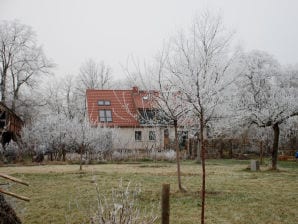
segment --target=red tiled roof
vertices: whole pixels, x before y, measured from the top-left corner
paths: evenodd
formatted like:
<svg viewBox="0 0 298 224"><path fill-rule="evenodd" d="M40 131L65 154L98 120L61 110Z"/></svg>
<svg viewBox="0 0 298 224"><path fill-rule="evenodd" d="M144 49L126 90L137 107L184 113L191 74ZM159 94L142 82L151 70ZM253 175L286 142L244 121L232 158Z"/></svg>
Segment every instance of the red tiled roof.
<svg viewBox="0 0 298 224"><path fill-rule="evenodd" d="M140 91L137 93L133 93L133 97L135 104L136 108L141 109L151 109L155 107L154 100L153 100L155 95L156 97L157 93L158 92L152 91Z"/></svg>
<svg viewBox="0 0 298 224"><path fill-rule="evenodd" d="M131 90L99 90L87 89L86 94L87 108L89 119L92 123L97 124L99 123L99 110L107 109L112 111L112 122L108 122L104 124L108 126L127 127L132 127L139 126L139 123L137 119L137 109L149 109L153 108L152 97L149 96L146 91L139 91L137 87L135 87ZM110 106L99 106L98 103L99 100L106 100L110 101ZM156 93L155 91L151 93Z"/></svg>

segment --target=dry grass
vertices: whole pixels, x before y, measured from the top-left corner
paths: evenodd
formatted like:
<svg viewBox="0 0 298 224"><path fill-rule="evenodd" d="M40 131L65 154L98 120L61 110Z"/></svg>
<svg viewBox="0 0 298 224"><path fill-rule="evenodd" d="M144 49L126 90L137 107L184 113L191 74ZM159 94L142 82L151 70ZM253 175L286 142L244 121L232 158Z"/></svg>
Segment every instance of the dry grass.
<svg viewBox="0 0 298 224"><path fill-rule="evenodd" d="M151 204L159 209L160 194L162 183L171 183L171 223L199 223L200 209L199 189L200 183L200 166L192 162L184 162L181 167L183 173L182 182L188 192L184 194L178 192L175 163L165 163L161 162L155 163L143 162L134 164L108 164L83 166L84 172L78 172L78 165L63 165L11 167L1 167L0 172L7 173L31 183L29 188L13 184L9 189L15 192L31 198L30 203L16 201L15 205L24 223L89 223L89 217L94 213L96 194L93 178L95 177L103 194L108 195L109 189L118 185L120 179L133 184L141 184L142 188L140 199L144 206ZM245 170L250 161L218 160L209 160L207 164L207 186L206 223L253 224L253 223L290 224L297 223L298 217L297 209L298 201L298 163L292 162L280 162L280 172L268 171L268 167L262 167L262 172L250 172Z"/></svg>

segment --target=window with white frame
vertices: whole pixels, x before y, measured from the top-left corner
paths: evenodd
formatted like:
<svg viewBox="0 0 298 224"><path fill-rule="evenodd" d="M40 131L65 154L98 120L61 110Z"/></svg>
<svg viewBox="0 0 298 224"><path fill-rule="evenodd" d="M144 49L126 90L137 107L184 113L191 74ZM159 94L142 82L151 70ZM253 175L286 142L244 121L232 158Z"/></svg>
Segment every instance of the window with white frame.
<svg viewBox="0 0 298 224"><path fill-rule="evenodd" d="M102 122L112 122L112 112L111 110L107 110L103 109L105 110L99 110L99 121Z"/></svg>
<svg viewBox="0 0 298 224"><path fill-rule="evenodd" d="M110 106L111 104L112 103L108 100L99 100L98 103L99 106Z"/></svg>

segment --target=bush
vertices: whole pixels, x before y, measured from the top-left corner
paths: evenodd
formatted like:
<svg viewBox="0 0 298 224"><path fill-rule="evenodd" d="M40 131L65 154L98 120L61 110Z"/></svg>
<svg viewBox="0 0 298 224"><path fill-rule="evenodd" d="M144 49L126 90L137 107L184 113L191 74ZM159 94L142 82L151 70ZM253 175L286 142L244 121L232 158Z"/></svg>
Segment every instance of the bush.
<svg viewBox="0 0 298 224"><path fill-rule="evenodd" d="M10 141L10 143L6 145L4 151L4 155L8 163L11 163L16 161L21 152L20 153L20 149L16 142L15 143L12 139L12 141Z"/></svg>
<svg viewBox="0 0 298 224"><path fill-rule="evenodd" d="M129 182L125 187L121 180L117 189L112 189L110 199L100 194L99 188L96 182L95 182L97 194L98 207L95 215L91 219L91 224L150 224L155 222L157 219L152 210L149 214L141 211L139 202L138 198L141 191L141 187L136 187L131 190Z"/></svg>

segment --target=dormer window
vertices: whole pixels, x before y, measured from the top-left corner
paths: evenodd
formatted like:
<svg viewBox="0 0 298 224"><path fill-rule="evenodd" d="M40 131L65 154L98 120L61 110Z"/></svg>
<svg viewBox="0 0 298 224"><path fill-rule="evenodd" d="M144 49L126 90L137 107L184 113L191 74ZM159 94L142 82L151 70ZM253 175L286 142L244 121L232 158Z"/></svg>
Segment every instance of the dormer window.
<svg viewBox="0 0 298 224"><path fill-rule="evenodd" d="M99 100L98 103L99 106L110 106L111 104L109 100Z"/></svg>

